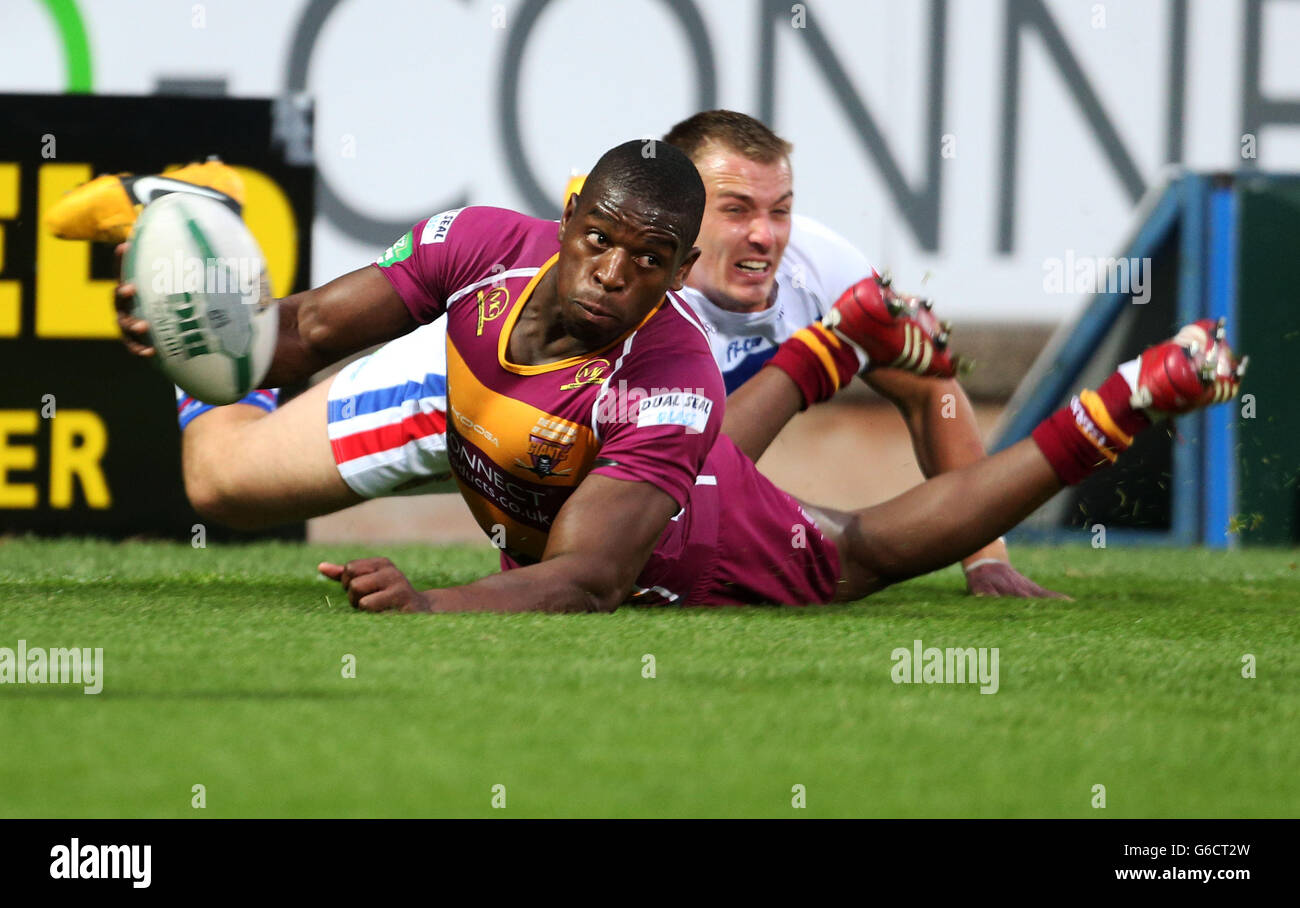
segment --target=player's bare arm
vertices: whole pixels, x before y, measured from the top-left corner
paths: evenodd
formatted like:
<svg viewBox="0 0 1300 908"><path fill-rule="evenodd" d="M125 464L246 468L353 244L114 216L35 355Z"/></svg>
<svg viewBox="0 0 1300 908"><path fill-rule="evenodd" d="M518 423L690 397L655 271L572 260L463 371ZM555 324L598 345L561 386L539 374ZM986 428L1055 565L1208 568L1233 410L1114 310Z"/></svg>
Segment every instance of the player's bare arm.
<svg viewBox="0 0 1300 908"><path fill-rule="evenodd" d="M487 577L464 586L419 592L387 558L363 559L342 565L323 563L318 567L323 575L341 582L353 606L364 611L439 612L610 612L626 601L664 528L678 508L670 496L653 485L596 475L588 476L561 509L549 537L545 555L540 563Z"/></svg>
<svg viewBox="0 0 1300 908"><path fill-rule="evenodd" d="M302 382L318 371L355 353L404 335L416 327L416 323L391 285L373 268L367 267L343 275L317 288L294 294L279 300L279 334L274 358L262 387L277 387ZM132 315L135 287L129 283L119 283L115 295L118 325L124 344L133 355L149 358L155 353L147 338L148 322ZM116 250L120 261L127 244L120 244Z"/></svg>

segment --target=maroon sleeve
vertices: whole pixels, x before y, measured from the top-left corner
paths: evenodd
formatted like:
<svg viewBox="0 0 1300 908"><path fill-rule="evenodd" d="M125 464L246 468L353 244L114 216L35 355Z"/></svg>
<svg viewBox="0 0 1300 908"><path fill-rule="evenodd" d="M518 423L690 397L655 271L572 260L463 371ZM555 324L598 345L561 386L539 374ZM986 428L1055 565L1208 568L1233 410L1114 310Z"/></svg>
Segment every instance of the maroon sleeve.
<svg viewBox="0 0 1300 908"><path fill-rule="evenodd" d="M475 268L482 257L486 223L497 209L464 208L450 210L421 221L385 251L374 264L387 277L417 322L425 325L445 313L448 296L460 287L476 278Z"/></svg>
<svg viewBox="0 0 1300 908"><path fill-rule="evenodd" d="M675 349L650 350L615 372L596 406L596 423L601 443L593 472L619 479L649 482L669 494L680 506L684 506L719 432L723 418L726 393L722 377L703 337L697 335ZM683 324L693 334L697 328Z"/></svg>

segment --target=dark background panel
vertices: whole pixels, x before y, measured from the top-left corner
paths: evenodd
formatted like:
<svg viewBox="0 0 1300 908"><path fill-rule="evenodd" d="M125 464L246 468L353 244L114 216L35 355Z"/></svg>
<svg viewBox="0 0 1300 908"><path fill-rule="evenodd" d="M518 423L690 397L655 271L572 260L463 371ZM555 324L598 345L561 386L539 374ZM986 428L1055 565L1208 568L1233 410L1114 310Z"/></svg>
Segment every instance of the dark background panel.
<svg viewBox="0 0 1300 908"><path fill-rule="evenodd" d="M1291 545L1300 544L1300 405L1296 398L1300 367L1300 253L1295 239L1300 230L1300 180L1246 179L1241 186L1240 270L1238 348L1251 357L1241 391L1255 396L1255 417L1245 419L1238 404L1237 436L1239 480L1239 509L1243 540L1258 543Z"/></svg>
<svg viewBox="0 0 1300 908"><path fill-rule="evenodd" d="M57 410L94 410L107 426L108 446L102 462L113 503L107 510L88 507L82 489L75 485L72 507L58 510L49 506L50 425L42 418L34 436L10 436L9 444L37 447L37 468L9 471L9 481L36 484L40 501L35 509L0 508L0 533L143 535L188 539L198 518L186 502L182 486L173 387L153 366L130 357L116 340L41 339L35 336L35 250L40 221L37 194L39 166L48 163L87 163L96 174L124 171L146 173L216 154L229 163L257 168L275 180L289 198L299 225L295 291L309 286L311 269L310 238L313 209L314 167L293 163L277 136L276 119L286 108L270 100L148 96L0 95L0 161L17 162L21 166L19 218L3 222L5 246L0 278L18 280L22 286L22 336L0 339L0 410L40 411L44 395L54 394ZM92 251L89 279L110 279L117 276L111 246L98 244ZM305 525L296 523L266 534L244 534L207 526L208 538L303 537ZM46 134L56 137L56 157L51 161L41 156Z"/></svg>

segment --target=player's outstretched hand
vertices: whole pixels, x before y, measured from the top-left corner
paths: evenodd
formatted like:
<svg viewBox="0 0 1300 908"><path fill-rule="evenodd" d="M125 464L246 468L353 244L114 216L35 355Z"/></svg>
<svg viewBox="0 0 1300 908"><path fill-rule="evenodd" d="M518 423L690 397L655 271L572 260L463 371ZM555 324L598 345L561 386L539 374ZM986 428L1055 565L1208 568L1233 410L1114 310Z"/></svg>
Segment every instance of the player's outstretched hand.
<svg viewBox="0 0 1300 908"><path fill-rule="evenodd" d="M149 326L148 321L135 317L132 313L134 304L135 288L133 284L122 282L121 273L122 260L128 247L128 243L121 243L115 249L119 275L119 282L115 290L115 307L117 314L117 321L122 340L128 351L134 355L146 358L154 356L157 352L151 344L147 333Z"/></svg>
<svg viewBox="0 0 1300 908"><path fill-rule="evenodd" d="M350 603L357 609L372 612L390 611L413 612L429 611L429 601L417 590L389 558L377 557L350 561L343 565L325 562L318 565L319 572L328 578L340 582L348 596Z"/></svg>
<svg viewBox="0 0 1300 908"><path fill-rule="evenodd" d="M976 566L966 573L968 591L971 595L998 597L1072 599L1065 594L1045 589L1018 572L1009 563L998 561L991 561Z"/></svg>

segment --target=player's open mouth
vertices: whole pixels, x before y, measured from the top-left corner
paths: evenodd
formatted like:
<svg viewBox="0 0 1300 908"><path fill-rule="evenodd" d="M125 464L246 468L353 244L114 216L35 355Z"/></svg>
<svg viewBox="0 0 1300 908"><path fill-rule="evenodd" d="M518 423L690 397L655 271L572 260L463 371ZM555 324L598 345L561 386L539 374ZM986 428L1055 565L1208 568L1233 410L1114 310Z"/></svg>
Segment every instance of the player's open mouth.
<svg viewBox="0 0 1300 908"><path fill-rule="evenodd" d="M767 260L750 258L737 261L733 266L733 272L744 280L754 282L762 282L769 276L772 267L771 262Z"/></svg>

